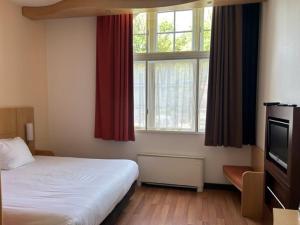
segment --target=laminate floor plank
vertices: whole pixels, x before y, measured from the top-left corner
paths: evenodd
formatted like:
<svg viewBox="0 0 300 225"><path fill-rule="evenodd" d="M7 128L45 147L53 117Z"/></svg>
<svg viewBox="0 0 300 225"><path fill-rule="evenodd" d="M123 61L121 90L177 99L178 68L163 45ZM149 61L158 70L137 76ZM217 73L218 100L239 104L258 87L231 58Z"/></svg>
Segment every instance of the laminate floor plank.
<svg viewBox="0 0 300 225"><path fill-rule="evenodd" d="M272 221L270 213L266 212L266 218L262 221L255 221L242 217L240 211L240 196L239 192L220 190L206 190L202 193L198 193L194 191L190 190L143 186L142 187L138 187L136 192L131 199L128 205L124 210L118 220L116 225L271 225Z"/></svg>

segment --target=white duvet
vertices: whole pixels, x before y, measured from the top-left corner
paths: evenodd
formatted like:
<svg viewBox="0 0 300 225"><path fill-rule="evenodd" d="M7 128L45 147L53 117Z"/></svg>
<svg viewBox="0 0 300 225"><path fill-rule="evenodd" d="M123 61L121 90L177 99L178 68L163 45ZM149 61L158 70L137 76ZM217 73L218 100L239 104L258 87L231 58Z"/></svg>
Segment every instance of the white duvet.
<svg viewBox="0 0 300 225"><path fill-rule="evenodd" d="M113 209L129 190L132 184L138 178L138 167L135 162L127 160L113 160L87 159L37 156L35 162L29 164L10 171L2 171L2 190L4 218L4 225L99 225Z"/></svg>

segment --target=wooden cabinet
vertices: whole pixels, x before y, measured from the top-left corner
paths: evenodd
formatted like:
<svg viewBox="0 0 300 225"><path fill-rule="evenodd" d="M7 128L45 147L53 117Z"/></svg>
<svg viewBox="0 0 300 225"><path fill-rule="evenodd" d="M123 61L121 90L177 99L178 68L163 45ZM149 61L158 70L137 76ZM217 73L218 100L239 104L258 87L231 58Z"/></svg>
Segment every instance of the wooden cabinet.
<svg viewBox="0 0 300 225"><path fill-rule="evenodd" d="M266 139L265 143L265 201L270 208L277 208L275 207L290 209L297 209L300 201L300 181L299 177L300 165L300 107L282 106L278 105L276 106L267 106L266 115L266 131L265 135ZM286 138L287 147L285 147L287 155L287 169L281 166L269 154L271 148L270 139L270 128L269 121L273 120L284 121L287 125L287 140Z"/></svg>

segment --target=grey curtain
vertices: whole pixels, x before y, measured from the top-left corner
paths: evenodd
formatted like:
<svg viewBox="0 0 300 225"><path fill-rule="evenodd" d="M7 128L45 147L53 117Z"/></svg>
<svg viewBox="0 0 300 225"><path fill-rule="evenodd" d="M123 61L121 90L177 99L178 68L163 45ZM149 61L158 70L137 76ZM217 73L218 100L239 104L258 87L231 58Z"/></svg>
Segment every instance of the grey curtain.
<svg viewBox="0 0 300 225"><path fill-rule="evenodd" d="M256 116L255 118L256 100L257 66L258 45L259 23L259 4L245 5L214 7L213 18L210 58L210 65L208 95L207 115L206 124L206 135L205 144L209 146L223 146L242 147L243 144L255 144L255 130Z"/></svg>

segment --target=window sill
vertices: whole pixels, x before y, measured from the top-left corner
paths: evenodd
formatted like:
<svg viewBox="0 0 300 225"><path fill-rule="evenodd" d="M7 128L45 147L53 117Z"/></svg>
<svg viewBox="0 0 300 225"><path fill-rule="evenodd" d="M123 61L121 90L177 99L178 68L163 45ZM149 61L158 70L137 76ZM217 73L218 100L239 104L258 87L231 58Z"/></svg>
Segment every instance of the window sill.
<svg viewBox="0 0 300 225"><path fill-rule="evenodd" d="M184 135L204 135L205 133L206 132L201 132L185 131L169 131L165 130L167 131L159 130L148 130L136 129L135 132L137 133L141 133L141 134L145 133L148 134L146 133L153 134L167 134Z"/></svg>

